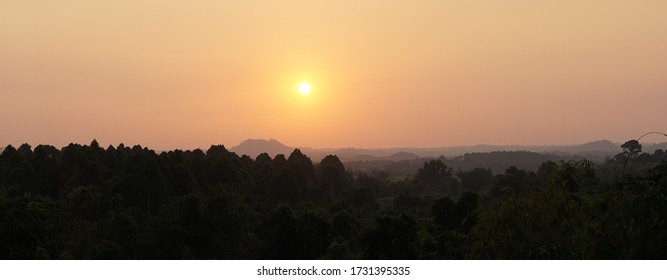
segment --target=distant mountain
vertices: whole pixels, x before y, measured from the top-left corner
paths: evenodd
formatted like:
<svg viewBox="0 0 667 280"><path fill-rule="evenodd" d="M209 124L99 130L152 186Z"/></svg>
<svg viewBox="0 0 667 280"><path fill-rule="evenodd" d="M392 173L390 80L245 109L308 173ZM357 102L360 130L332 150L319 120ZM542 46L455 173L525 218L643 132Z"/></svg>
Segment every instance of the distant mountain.
<svg viewBox="0 0 667 280"><path fill-rule="evenodd" d="M657 150L660 149L664 151L667 151L667 142L662 142L664 143L648 144L643 144L643 148L642 151L648 153L653 153Z"/></svg>
<svg viewBox="0 0 667 280"><path fill-rule="evenodd" d="M398 152L393 154L392 154L383 158L383 159L393 161L413 160L416 159L420 158L420 156L416 154L407 152Z"/></svg>
<svg viewBox="0 0 667 280"><path fill-rule="evenodd" d="M579 146L576 150L578 150L577 152L593 151L614 152L618 153L621 150L620 145L614 143L608 140L600 140L598 141L590 142Z"/></svg>
<svg viewBox="0 0 667 280"><path fill-rule="evenodd" d="M288 157L292 152L294 148L285 145L274 139L267 140L263 139L248 139L239 144L239 145L232 148L230 150L240 155L246 155L252 158L256 158L259 154L264 153L268 153L271 157L275 157L278 154L283 154Z"/></svg>
<svg viewBox="0 0 667 280"><path fill-rule="evenodd" d="M336 154L342 162L364 161L399 161L414 160L420 158L435 158L442 156L450 158L472 153L487 153L503 151L524 151L568 157L585 157L594 161L602 161L621 152L620 144L605 140L600 140L578 145L486 145L416 148L407 147L399 148L382 148L374 149L352 148L335 148L323 149L303 147L298 148L316 163L329 154ZM266 152L272 157L278 154L284 154L288 157L295 148L285 145L274 139L269 140L257 139L248 139L230 150L240 155L244 154L254 158L261 153ZM667 143L651 145L644 145L644 152L651 152L657 149L667 149Z"/></svg>
<svg viewBox="0 0 667 280"><path fill-rule="evenodd" d="M600 140L598 141L589 142L581 145L574 145L552 146L542 150L536 149L533 151L560 155L573 155L582 156L594 161L600 161L621 152L620 144L614 143L608 140Z"/></svg>

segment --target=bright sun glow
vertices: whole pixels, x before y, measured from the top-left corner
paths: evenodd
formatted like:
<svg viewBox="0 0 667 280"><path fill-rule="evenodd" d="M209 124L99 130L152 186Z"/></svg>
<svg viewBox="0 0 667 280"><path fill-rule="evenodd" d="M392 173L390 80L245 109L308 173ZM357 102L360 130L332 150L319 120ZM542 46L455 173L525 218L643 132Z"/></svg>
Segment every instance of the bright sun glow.
<svg viewBox="0 0 667 280"><path fill-rule="evenodd" d="M308 94L311 90L311 86L307 83L306 82L302 82L299 86L298 89L300 93L304 95Z"/></svg>

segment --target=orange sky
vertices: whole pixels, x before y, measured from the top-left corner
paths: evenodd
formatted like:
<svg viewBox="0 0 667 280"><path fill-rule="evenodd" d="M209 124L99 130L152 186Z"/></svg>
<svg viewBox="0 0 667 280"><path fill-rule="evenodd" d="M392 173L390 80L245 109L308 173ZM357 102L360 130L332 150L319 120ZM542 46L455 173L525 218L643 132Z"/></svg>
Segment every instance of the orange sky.
<svg viewBox="0 0 667 280"><path fill-rule="evenodd" d="M622 142L652 130L665 131L667 85L667 1L660 0L468 1L152 1L136 0L102 1L74 0L54 1L8 0L0 2L0 146L45 143L61 147L70 142L88 143L95 137L102 145L139 144L156 149L189 149L219 144L234 146L247 138L274 138L291 146L335 147L440 146L486 144L571 144L603 139ZM309 95L300 95L296 88L301 81L309 81L313 89Z"/></svg>

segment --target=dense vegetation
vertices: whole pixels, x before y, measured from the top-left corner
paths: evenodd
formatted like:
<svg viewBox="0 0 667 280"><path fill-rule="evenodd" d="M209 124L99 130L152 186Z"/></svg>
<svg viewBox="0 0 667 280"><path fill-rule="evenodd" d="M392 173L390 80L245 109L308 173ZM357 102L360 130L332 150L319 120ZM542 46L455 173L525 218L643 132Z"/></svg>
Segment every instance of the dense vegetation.
<svg viewBox="0 0 667 280"><path fill-rule="evenodd" d="M494 152L480 152L468 153L458 156L446 158L442 156L435 158L421 158L402 160L381 160L355 161L345 162L346 168L353 172L374 173L381 172L385 172L394 176L405 176L414 175L419 169L423 167L424 162L433 159L439 160L455 170L459 170L468 171L477 168L481 168L488 169L495 173L500 173L512 166L529 171L536 171L542 163L547 161L574 160L579 160L584 158L576 155L562 156L524 151L496 151Z"/></svg>
<svg viewBox="0 0 667 280"><path fill-rule="evenodd" d="M624 147L625 152L598 165L588 161L544 161L536 172L514 167L498 173L482 167L454 171L443 158L425 161L415 175L398 180L385 172L376 174L350 173L335 155L328 156L316 164L298 150L272 158L263 153L254 159L229 152L222 146L213 146L207 150L157 152L138 146L100 147L95 140L89 145L72 144L61 149L50 146L6 146L0 156L0 259L321 259L663 259L667 257L667 162L661 149L653 154L641 154L641 146ZM623 171L627 157L633 158Z"/></svg>

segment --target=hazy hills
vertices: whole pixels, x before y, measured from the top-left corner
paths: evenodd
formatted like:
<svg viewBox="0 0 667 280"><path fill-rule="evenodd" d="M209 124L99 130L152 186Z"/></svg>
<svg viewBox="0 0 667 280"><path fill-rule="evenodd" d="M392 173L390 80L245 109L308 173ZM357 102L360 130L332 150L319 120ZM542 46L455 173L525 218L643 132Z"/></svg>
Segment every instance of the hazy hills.
<svg viewBox="0 0 667 280"><path fill-rule="evenodd" d="M357 148L319 149L305 147L290 147L274 139L267 140L259 139L249 139L230 149L240 155L244 154L254 158L261 153L266 152L272 157L278 154L288 154L296 148L300 149L314 161L318 161L328 154L336 154L343 162L380 160L387 161L396 161L411 160L426 157L453 157L471 153L485 153L501 151L525 151L562 156L585 157L591 160L603 160L608 157L612 157L622 151L619 143L614 143L608 140L602 140L576 145L485 145L421 148L408 147L398 148L365 149ZM643 151L651 153L657 149L667 149L667 142L657 144L644 144Z"/></svg>
<svg viewBox="0 0 667 280"><path fill-rule="evenodd" d="M266 153L273 157L278 154L288 155L295 149L285 145L274 139L267 140L259 139L249 139L244 141L237 146L234 147L230 150L240 155L247 155L255 159L260 153Z"/></svg>
<svg viewBox="0 0 667 280"><path fill-rule="evenodd" d="M288 146L274 139L248 139L229 150L240 155L245 155L254 158L262 153L266 153L273 157L278 154L289 155L296 147L315 161L319 161L327 155L336 154L343 162L362 161L400 161L413 160L421 158L454 157L472 153L484 153L518 151L525 151L564 157L583 157L595 161L601 161L608 157L612 157L622 151L621 144L612 142L608 140L600 140L577 145L482 145L421 148L409 147L369 149L357 148L317 148ZM667 150L667 142L661 143L643 143L643 152L652 153L659 149ZM0 147L0 153L5 148Z"/></svg>

